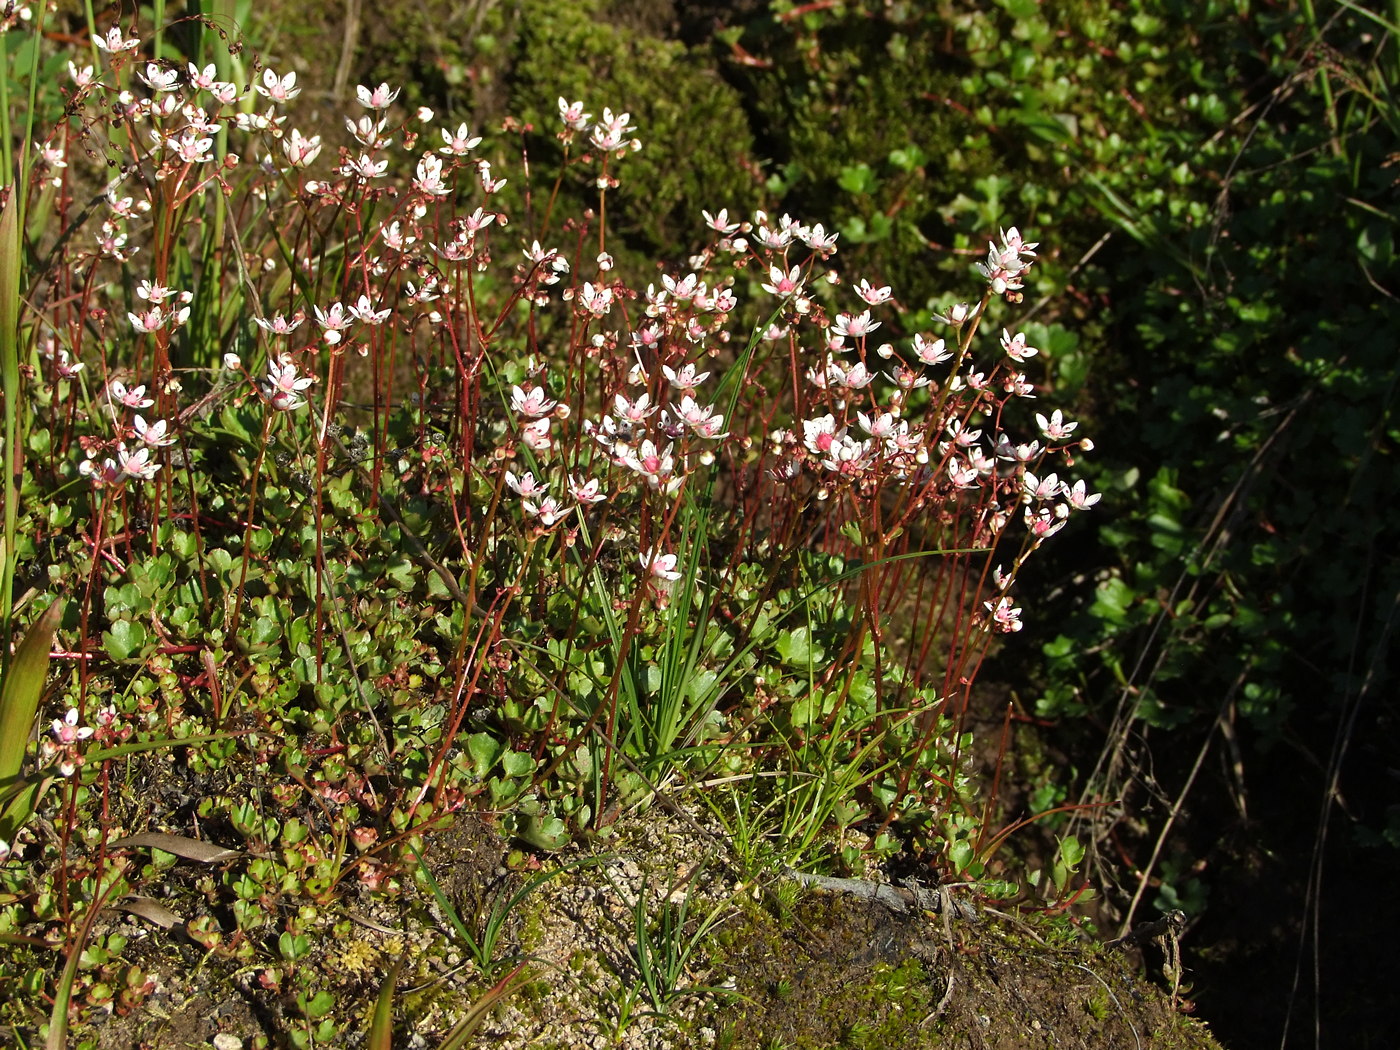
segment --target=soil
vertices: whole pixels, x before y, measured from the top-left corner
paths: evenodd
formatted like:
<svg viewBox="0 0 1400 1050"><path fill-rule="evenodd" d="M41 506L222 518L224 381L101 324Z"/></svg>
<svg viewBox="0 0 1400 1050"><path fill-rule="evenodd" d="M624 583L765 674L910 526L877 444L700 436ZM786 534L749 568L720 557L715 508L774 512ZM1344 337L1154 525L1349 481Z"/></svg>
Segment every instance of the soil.
<svg viewBox="0 0 1400 1050"><path fill-rule="evenodd" d="M504 925L496 979L523 957L527 971L467 1045L515 1048L863 1047L902 1048L1218 1048L1214 1038L1144 975L1140 955L1102 947L1069 922L1036 922L977 906L975 918L903 913L848 894L800 889L791 879L746 885L694 834L698 812L679 817L654 809L624 818L611 840L544 860L512 850L484 817L467 813L428 840L427 866L449 910L478 936L490 908L524 885L532 872L573 864L514 907ZM315 947L293 966L278 958L274 942L241 960L203 951L177 927L166 931L117 912L96 933L120 931L131 939L126 953L154 983L140 1008L74 1028L73 1046L237 1049L262 1046L363 1044L370 1008L391 965L402 959L396 990L396 1045L433 1046L491 985L469 961L449 916L425 879L405 880L398 897L347 896L305 916ZM687 936L713 911L717 921L696 945L663 1015L648 998L637 965L637 902L651 925L689 896ZM203 868L172 870L168 906L187 919L209 907L193 890ZM329 990L335 1003L319 1033L296 999L296 991Z"/></svg>

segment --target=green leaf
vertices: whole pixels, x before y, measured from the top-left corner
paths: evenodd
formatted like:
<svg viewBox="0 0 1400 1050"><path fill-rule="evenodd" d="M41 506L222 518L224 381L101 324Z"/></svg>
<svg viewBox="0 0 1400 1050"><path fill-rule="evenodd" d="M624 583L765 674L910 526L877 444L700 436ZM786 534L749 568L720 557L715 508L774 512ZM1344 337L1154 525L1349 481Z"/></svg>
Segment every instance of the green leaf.
<svg viewBox="0 0 1400 1050"><path fill-rule="evenodd" d="M490 733L480 732L471 735L468 739L468 752L471 756L474 764L474 773L477 778L484 778L494 766L506 749L504 744Z"/></svg>
<svg viewBox="0 0 1400 1050"><path fill-rule="evenodd" d="M560 818L549 815L538 815L529 818L520 831L520 836L524 841L538 849L548 852L560 850L570 842L571 837L565 824Z"/></svg>
<svg viewBox="0 0 1400 1050"><path fill-rule="evenodd" d="M505 753L501 758L502 769L508 778L520 778L529 775L534 768L535 762L533 756L527 753L512 750Z"/></svg>
<svg viewBox="0 0 1400 1050"><path fill-rule="evenodd" d="M839 174L837 181L840 187L853 194L866 194L873 190L877 181L874 171L868 164L861 163L856 165L844 167Z"/></svg>
<svg viewBox="0 0 1400 1050"><path fill-rule="evenodd" d="M775 645L776 651L786 664L803 669L820 664L825 655L824 649L812 642L810 628L803 626L781 632Z"/></svg>
<svg viewBox="0 0 1400 1050"><path fill-rule="evenodd" d="M112 624L111 630L103 633L103 648L114 661L124 662L139 656L147 641L146 630L142 624L127 620L120 620Z"/></svg>

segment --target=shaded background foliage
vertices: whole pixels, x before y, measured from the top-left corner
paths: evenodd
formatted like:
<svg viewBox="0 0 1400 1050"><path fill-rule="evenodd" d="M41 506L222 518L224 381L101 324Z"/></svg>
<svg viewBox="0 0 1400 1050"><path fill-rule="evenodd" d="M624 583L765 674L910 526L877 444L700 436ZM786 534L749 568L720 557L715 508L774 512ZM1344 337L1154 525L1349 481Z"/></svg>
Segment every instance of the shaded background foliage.
<svg viewBox="0 0 1400 1050"><path fill-rule="evenodd" d="M336 87L387 80L446 120L493 124L508 113L538 126L529 148L549 152L557 95L631 111L645 141L609 206L626 243L609 245L625 268L685 259L702 208L786 210L840 229L847 274L894 285L913 331L962 279L990 230L1014 222L1050 249L1027 291L1029 340L1043 350L1031 377L1076 408L1101 449L1080 466L1108 495L1097 514L1031 569L1023 592L1031 624L993 669L1059 768L1021 764L1023 805L1038 810L1081 799L1123 800L1093 821L1102 885L1117 915L1179 905L1191 912L1197 1002L1228 1046L1382 1045L1388 947L1372 934L1395 919L1400 830L1393 650L1398 595L1396 476L1396 115L1392 94L1400 57L1382 6L1204 2L889 3L489 2L422 0L292 16L277 4L250 13L249 35L277 68L337 69ZM590 203L596 192L582 180L560 191Z"/></svg>

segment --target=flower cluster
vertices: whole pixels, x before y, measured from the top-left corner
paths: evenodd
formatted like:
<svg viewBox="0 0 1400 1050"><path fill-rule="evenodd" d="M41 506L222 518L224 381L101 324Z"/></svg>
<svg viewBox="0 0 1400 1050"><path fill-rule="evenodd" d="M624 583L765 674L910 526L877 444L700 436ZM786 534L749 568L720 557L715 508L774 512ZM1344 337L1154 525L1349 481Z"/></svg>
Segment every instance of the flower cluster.
<svg viewBox="0 0 1400 1050"><path fill-rule="evenodd" d="M360 85L337 158L324 159L329 137L289 127L283 107L302 90L294 74L264 69L249 86L219 82L212 66L179 71L153 62L135 70L144 93L118 92L109 111L132 131L147 167L175 202L228 183L240 169L263 202L301 205L362 224L327 282L314 246L274 238L237 281L261 290L255 321L260 366L247 373L235 354L226 365L244 375L243 394L280 413L304 407L310 387L325 384L325 433L350 351L375 358L377 376L387 375L392 352L417 359L425 341L457 367L458 413L472 477L495 484L489 522L502 506L521 536L573 538L603 516L635 551L647 587L676 582L673 520L695 477L723 470L741 511L764 530L795 529L804 516L822 518L819 536L838 536L850 520L880 521L879 535L904 539L931 520L944 547L1007 550L997 593L972 602L988 630L1015 631L1022 620L1008 593L1026 556L1100 498L1079 481L1061 480L1058 463L1093 447L1059 411L1029 412L1039 351L1025 334L999 324L999 353L982 354L977 334L991 311L1016 300L1039 247L1013 227L1001 231L977 269L986 285L980 300L946 308L940 332L905 332L896 290L873 274L842 275L828 264L839 251L838 234L790 215L702 213L712 243L642 289L619 277L601 235L572 258L541 234L516 241L500 192L508 182L475 154L482 140L465 120L438 122L429 110L397 115L397 87ZM152 407L145 386L112 379L104 396L119 432L105 459L92 446L81 471L97 486L154 478L177 428L173 420L125 416ZM599 193L616 185L610 162L641 147L629 113L558 99L559 137L597 165ZM141 281L128 321L145 345L165 346L190 316L192 296L152 280ZM128 231L156 198L145 184L127 197L113 184L97 254L125 262L136 252ZM506 309L481 310L473 275L491 270L504 243L513 262L488 284L511 289ZM493 379L507 330L532 354L526 369ZM98 44L112 62L139 65L137 39L113 29ZM744 352L735 318L750 293L766 321ZM225 127L246 137L253 166L218 151ZM48 352L58 376L71 379L82 366L55 345ZM79 93L104 90L91 69L72 69ZM1015 435L1032 414L1040 427L1037 440ZM56 151L45 161L55 174L67 160ZM314 339L297 334L309 318Z"/></svg>

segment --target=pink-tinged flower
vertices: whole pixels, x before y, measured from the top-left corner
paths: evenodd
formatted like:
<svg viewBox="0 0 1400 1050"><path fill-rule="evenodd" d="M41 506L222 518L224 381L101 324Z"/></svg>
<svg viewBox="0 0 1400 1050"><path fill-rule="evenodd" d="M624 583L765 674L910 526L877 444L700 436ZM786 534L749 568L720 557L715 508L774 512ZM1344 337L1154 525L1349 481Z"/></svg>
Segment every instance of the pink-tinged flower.
<svg viewBox="0 0 1400 1050"><path fill-rule="evenodd" d="M123 444L118 444L117 449L117 466L123 475L140 480L151 480L161 468L160 464L151 462L151 452L149 448L143 447L131 451Z"/></svg>
<svg viewBox="0 0 1400 1050"><path fill-rule="evenodd" d="M677 299L688 300L699 294L703 294L705 286L700 281L697 274L692 272L680 280L668 274L662 274L662 284L666 291Z"/></svg>
<svg viewBox="0 0 1400 1050"><path fill-rule="evenodd" d="M590 140L597 149L607 152L618 150L629 145L627 137L630 120L630 113L622 113L615 116L610 109L605 107L601 118L593 127L590 134Z"/></svg>
<svg viewBox="0 0 1400 1050"><path fill-rule="evenodd" d="M136 290L138 297L155 304L159 304L177 294L174 290L160 284L142 280Z"/></svg>
<svg viewBox="0 0 1400 1050"><path fill-rule="evenodd" d="M888 286L876 288L870 285L867 280L861 279L855 293L864 301L871 306L882 304L890 299L893 290Z"/></svg>
<svg viewBox="0 0 1400 1050"><path fill-rule="evenodd" d="M1066 438L1077 428L1078 422L1065 422L1061 411L1057 409L1053 411L1049 419L1042 414L1037 413L1035 418L1044 436L1052 440L1061 440Z"/></svg>
<svg viewBox="0 0 1400 1050"><path fill-rule="evenodd" d="M229 82L214 82L208 89L213 97L223 105L232 105L239 97L239 90L236 84Z"/></svg>
<svg viewBox="0 0 1400 1050"><path fill-rule="evenodd" d="M834 231L828 234L820 222L807 229L803 229L799 235L806 245L824 259L836 252L839 233Z"/></svg>
<svg viewBox="0 0 1400 1050"><path fill-rule="evenodd" d="M318 306L312 306L317 322L324 330L324 340L328 343L334 345L340 342L342 338L342 332L352 324L354 319L341 302L334 302L325 312Z"/></svg>
<svg viewBox="0 0 1400 1050"><path fill-rule="evenodd" d="M791 269L785 272L780 266L772 265L769 271L769 282L761 285L763 290L772 294L785 297L799 295L802 289L801 271L799 266L794 265Z"/></svg>
<svg viewBox="0 0 1400 1050"><path fill-rule="evenodd" d="M853 476L863 473L868 466L871 449L869 442L858 442L844 433L830 448L826 457L822 461L822 466L828 470L846 476Z"/></svg>
<svg viewBox="0 0 1400 1050"><path fill-rule="evenodd" d="M549 433L551 422L550 417L543 417L532 421L521 428L520 441L533 451L540 452L548 451L551 447L552 443Z"/></svg>
<svg viewBox="0 0 1400 1050"><path fill-rule="evenodd" d="M998 457L1004 460L1011 460L1023 463L1028 463L1035 459L1041 452L1041 446L1035 441L1025 444L1013 445L1005 434L998 434L995 445L995 452Z"/></svg>
<svg viewBox="0 0 1400 1050"><path fill-rule="evenodd" d="M181 109L181 114L188 123L190 130L206 135L218 133L222 128L222 124L210 118L204 108L191 104L185 104Z"/></svg>
<svg viewBox="0 0 1400 1050"><path fill-rule="evenodd" d="M419 161L416 168L416 176L413 182L414 190L429 196L447 196L451 191L451 187L442 180L442 159L431 154L425 154Z"/></svg>
<svg viewBox="0 0 1400 1050"><path fill-rule="evenodd" d="M269 371L264 384L264 391L274 409L285 411L290 411L305 405L305 398L301 396L302 391L313 385L315 381L313 377L299 377L295 363L288 358L284 358L279 361L270 362Z"/></svg>
<svg viewBox="0 0 1400 1050"><path fill-rule="evenodd" d="M161 420L149 425L141 415L137 414L134 420L134 429L139 440L149 448L156 448L165 447L175 443L175 438L167 436L167 421Z"/></svg>
<svg viewBox="0 0 1400 1050"><path fill-rule="evenodd" d="M0 840L0 864L4 864L12 854L12 848L9 843L5 842L4 840Z"/></svg>
<svg viewBox="0 0 1400 1050"><path fill-rule="evenodd" d="M621 456L623 465L644 477L650 487L659 488L669 483L673 479L674 459L669 445L664 449L660 449L649 439L644 439L635 451L630 449Z"/></svg>
<svg viewBox="0 0 1400 1050"><path fill-rule="evenodd" d="M181 161L188 164L209 162L213 159L210 151L213 145L213 139L209 137L200 137L192 131L187 130L176 139L166 139L166 144L172 147Z"/></svg>
<svg viewBox="0 0 1400 1050"><path fill-rule="evenodd" d="M107 486L118 485L124 480L125 476L117 462L110 458L106 458L100 465L95 459L86 459L80 463L78 469L80 474L90 480L95 489Z"/></svg>
<svg viewBox="0 0 1400 1050"><path fill-rule="evenodd" d="M515 493L523 498L534 498L548 494L547 486L537 481L531 471L517 477L513 472L507 471L505 475L505 482Z"/></svg>
<svg viewBox="0 0 1400 1050"><path fill-rule="evenodd" d="M287 119L285 116L278 116L275 110L270 109L264 113L248 112L239 112L233 116L234 125L242 131L250 133L270 132L276 134Z"/></svg>
<svg viewBox="0 0 1400 1050"><path fill-rule="evenodd" d="M1053 511L1048 507L1041 507L1034 510L1028 504L1024 516L1026 525L1037 545L1064 528L1066 509L1061 505L1057 505Z"/></svg>
<svg viewBox="0 0 1400 1050"><path fill-rule="evenodd" d="M537 518L546 527L551 527L569 513L569 508L562 505L553 497L546 496L537 503L531 500L525 500L522 505L526 513Z"/></svg>
<svg viewBox="0 0 1400 1050"><path fill-rule="evenodd" d="M545 390L541 387L535 387L527 392L518 386L513 386L511 397L512 409L518 414L533 419L548 415L557 406L557 401L547 398Z"/></svg>
<svg viewBox="0 0 1400 1050"><path fill-rule="evenodd" d="M383 323L389 316L392 311L388 308L376 311L367 295L362 294L354 304L348 307L348 312L355 318L368 325L377 325Z"/></svg>
<svg viewBox="0 0 1400 1050"><path fill-rule="evenodd" d="M356 93L358 101L367 108L375 110L384 110L398 97L401 89L396 88L391 90L387 83L382 83L372 90L363 85L357 86Z"/></svg>
<svg viewBox="0 0 1400 1050"><path fill-rule="evenodd" d="M58 376L62 379L70 380L76 378L85 366L82 362L70 361L68 351L59 348L54 355Z"/></svg>
<svg viewBox="0 0 1400 1050"><path fill-rule="evenodd" d="M143 72L138 73L139 78L155 93L164 93L174 91L179 85L179 71L174 68L165 68L155 62L147 64Z"/></svg>
<svg viewBox="0 0 1400 1050"><path fill-rule="evenodd" d="M397 219L381 227L384 243L392 250L402 252L417 241L417 237L410 233L406 233Z"/></svg>
<svg viewBox="0 0 1400 1050"><path fill-rule="evenodd" d="M491 164L485 160L478 160L477 165L478 174L484 194L488 195L496 193L506 185L508 180L504 178L494 180L491 176ZM507 225L503 215L501 219L502 225ZM599 260L601 266L605 256L600 256ZM604 265L604 269L610 268Z"/></svg>
<svg viewBox="0 0 1400 1050"><path fill-rule="evenodd" d="M560 255L557 249L552 248L544 249L536 239L525 252L526 258L531 265L544 268L545 274L542 278L543 283L552 285L558 282L560 275L569 271L570 267L567 259Z"/></svg>
<svg viewBox="0 0 1400 1050"><path fill-rule="evenodd" d="M1009 357L1018 362L1022 362L1039 353L1038 349L1027 345L1024 333L1018 333L1013 336L1004 328L1000 339L1002 347Z"/></svg>
<svg viewBox="0 0 1400 1050"><path fill-rule="evenodd" d="M317 134L306 138L298 129L293 129L282 143L282 149L290 164L294 167L303 167L311 163L321 151L322 147L321 137Z"/></svg>
<svg viewBox="0 0 1400 1050"><path fill-rule="evenodd" d="M862 362L856 362L847 368L834 361L828 361L825 372L826 382L824 388L852 391L863 389L873 382L874 376Z"/></svg>
<svg viewBox="0 0 1400 1050"><path fill-rule="evenodd" d="M129 261L140 249L136 247L126 249L128 237L117 225L109 220L105 220L96 236L99 252L105 256L121 262Z"/></svg>
<svg viewBox="0 0 1400 1050"><path fill-rule="evenodd" d="M92 65L79 68L71 60L68 64L70 77L77 88L82 90L92 85L95 81L95 71Z"/></svg>
<svg viewBox="0 0 1400 1050"><path fill-rule="evenodd" d="M620 418L632 424L639 423L655 413L656 407L651 405L649 393L642 392L635 400L630 400L620 393L614 396L614 410Z"/></svg>
<svg viewBox="0 0 1400 1050"><path fill-rule="evenodd" d="M913 340L913 347L916 355L921 362L930 366L936 365L952 357L952 352L947 349L945 340L939 338L930 342L924 339L923 334L916 334Z"/></svg>
<svg viewBox="0 0 1400 1050"><path fill-rule="evenodd" d="M974 445L980 440L982 433L981 429L972 430L966 429L960 420L950 420L945 429L948 434L960 448L966 449Z"/></svg>
<svg viewBox="0 0 1400 1050"><path fill-rule="evenodd" d="M828 414L820 418L803 421L804 439L804 446L814 454L824 455L830 451L834 444L846 434L845 428L838 429L834 415Z"/></svg>
<svg viewBox="0 0 1400 1050"><path fill-rule="evenodd" d="M381 177L386 173L388 165L388 160L376 161L366 154L362 154L355 161L348 161L339 168L340 174L348 178L352 177L366 180Z"/></svg>
<svg viewBox="0 0 1400 1050"><path fill-rule="evenodd" d="M1005 380L1002 387L1005 391L1019 397L1033 397L1034 385L1029 382L1023 373L1016 373Z"/></svg>
<svg viewBox="0 0 1400 1050"><path fill-rule="evenodd" d="M861 338L881 327L881 323L872 320L870 311L866 310L859 315L852 315L844 313L838 315L832 327L832 331L838 336L844 338Z"/></svg>
<svg viewBox="0 0 1400 1050"><path fill-rule="evenodd" d="M496 221L497 217L495 213L486 212L479 206L473 213L462 220L463 226L468 233L472 234L487 227Z"/></svg>
<svg viewBox="0 0 1400 1050"><path fill-rule="evenodd" d="M932 381L929 377L907 366L901 364L896 366L892 372L886 373L887 377L902 390L907 392L931 385Z"/></svg>
<svg viewBox="0 0 1400 1050"><path fill-rule="evenodd" d="M737 298L731 289L719 289L707 305L710 313L726 314L731 312L737 307Z"/></svg>
<svg viewBox="0 0 1400 1050"><path fill-rule="evenodd" d="M899 420L886 439L886 450L892 455L906 456L911 454L922 457L921 461L927 461L927 452L922 446L922 437L916 432L911 432L907 420Z"/></svg>
<svg viewBox="0 0 1400 1050"><path fill-rule="evenodd" d="M582 100L569 103L561 96L558 100L558 108L561 120L570 131L580 132L586 130L592 115L584 112Z"/></svg>
<svg viewBox="0 0 1400 1050"><path fill-rule="evenodd" d="M93 37L93 44L100 50L115 54L127 50L133 50L140 46L140 41L138 37L124 38L120 26L112 26L104 36Z"/></svg>
<svg viewBox="0 0 1400 1050"><path fill-rule="evenodd" d="M154 400L145 396L146 386L140 385L129 389L119 380L112 380L109 384L108 389L110 398L127 407L138 409L146 408L154 405Z"/></svg>
<svg viewBox="0 0 1400 1050"><path fill-rule="evenodd" d="M766 224L766 216L760 212L755 236L761 246L772 251L784 251L790 244L796 231L794 226L784 222L779 223L777 227L770 229Z"/></svg>
<svg viewBox="0 0 1400 1050"><path fill-rule="evenodd" d="M157 305L146 310L138 312L129 312L128 317L133 327L142 332L155 332L163 327L167 319L165 312Z"/></svg>
<svg viewBox="0 0 1400 1050"><path fill-rule="evenodd" d="M857 419L860 425L871 437L882 440L886 440L894 434L896 427L896 418L892 413L888 412L881 413L873 417L867 415L863 412L857 412Z"/></svg>
<svg viewBox="0 0 1400 1050"><path fill-rule="evenodd" d="M582 505L592 505L607 499L606 494L601 491L601 482L597 479L589 479L583 482L570 474L569 481L569 492L573 499Z"/></svg>
<svg viewBox="0 0 1400 1050"><path fill-rule="evenodd" d="M255 324L274 335L282 336L289 335L305 320L305 315L299 312L289 319L278 313L271 321L261 318L253 317Z"/></svg>
<svg viewBox="0 0 1400 1050"><path fill-rule="evenodd" d="M662 344L663 330L657 323L651 322L631 334L630 345L634 350L659 350ZM664 293L661 293L656 302L664 302Z"/></svg>
<svg viewBox="0 0 1400 1050"><path fill-rule="evenodd" d="M1070 506L1076 510L1083 511L1089 509L1101 500L1102 493L1088 493L1086 482L1081 479L1072 486L1066 489L1065 495Z"/></svg>
<svg viewBox="0 0 1400 1050"><path fill-rule="evenodd" d="M586 311L596 318L600 318L610 310L613 299L613 292L609 288L601 286L597 287L586 281L579 295L580 303Z"/></svg>
<svg viewBox="0 0 1400 1050"><path fill-rule="evenodd" d="M469 126L465 123L461 123L454 133L441 128L441 136L446 144L438 150L445 155L462 157L481 143L482 139L478 136L472 136Z"/></svg>
<svg viewBox="0 0 1400 1050"><path fill-rule="evenodd" d="M998 631L1005 633L1012 633L1022 630L1023 624L1020 618L1023 609L1013 606L1010 597L1002 596L995 603L988 601L983 604L991 614L991 621Z"/></svg>
<svg viewBox="0 0 1400 1050"><path fill-rule="evenodd" d="M1035 474L1028 471L1022 475L1022 486L1023 498L1026 502L1051 500L1057 497L1061 490L1061 483L1056 474L1052 473L1042 478L1038 478Z"/></svg>
<svg viewBox="0 0 1400 1050"><path fill-rule="evenodd" d="M685 394L693 392L708 379L711 373L707 371L697 373L695 364L687 363L678 370L673 370L670 366L662 365L662 372L673 388Z"/></svg>
<svg viewBox="0 0 1400 1050"><path fill-rule="evenodd" d="M368 150L375 151L384 148L390 144L391 139L385 136L384 132L387 126L387 120L376 120L371 116L363 116L357 120L345 119L345 126L358 143Z"/></svg>
<svg viewBox="0 0 1400 1050"><path fill-rule="evenodd" d="M950 457L947 468L950 480L955 487L961 489L969 489L978 487L980 474L973 466L963 464L955 457Z"/></svg>
<svg viewBox="0 0 1400 1050"><path fill-rule="evenodd" d="M1037 253L1033 250L1039 246L1039 242L1024 243L1018 229L1014 226L1007 230L1000 231L1005 250L1021 255L1034 257Z"/></svg>
<svg viewBox="0 0 1400 1050"><path fill-rule="evenodd" d="M300 89L295 87L297 77L295 72L290 72L280 79L272 69L267 68L263 70L262 85L255 85L256 91L275 102L282 103L288 102L300 93Z"/></svg>
<svg viewBox="0 0 1400 1050"><path fill-rule="evenodd" d="M727 432L722 432L725 415L715 414L715 406L701 406L688 395L683 397L679 405L671 405L678 417L699 437L715 440L728 436Z"/></svg>
<svg viewBox="0 0 1400 1050"><path fill-rule="evenodd" d="M240 356L232 352L223 354L223 364L225 369L231 371L241 371L242 367L242 362Z"/></svg>
<svg viewBox="0 0 1400 1050"><path fill-rule="evenodd" d="M673 582L681 578L682 573L676 569L678 558L677 554L655 554L649 550L639 554L639 563L651 576L660 581Z"/></svg>
<svg viewBox="0 0 1400 1050"><path fill-rule="evenodd" d="M192 86L198 90L210 90L216 82L217 74L217 66L211 62L202 68L190 62L187 68L188 79Z"/></svg>
<svg viewBox="0 0 1400 1050"><path fill-rule="evenodd" d="M729 223L727 209L721 209L717 214L712 216L708 211L702 210L702 214L708 226L713 230L724 235L728 235L737 232L741 226L740 222Z"/></svg>
<svg viewBox="0 0 1400 1050"><path fill-rule="evenodd" d="M94 731L91 727L78 727L79 712L74 708L69 708L62 720L56 719L52 721L52 732L59 745L68 746L89 738L93 735Z"/></svg>

